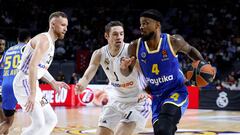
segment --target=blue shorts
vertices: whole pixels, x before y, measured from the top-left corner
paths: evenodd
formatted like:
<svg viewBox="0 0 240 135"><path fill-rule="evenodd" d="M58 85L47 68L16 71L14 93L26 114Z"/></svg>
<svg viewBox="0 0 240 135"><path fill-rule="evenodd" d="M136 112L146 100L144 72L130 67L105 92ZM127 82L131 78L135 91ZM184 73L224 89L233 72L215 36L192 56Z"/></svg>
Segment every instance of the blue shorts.
<svg viewBox="0 0 240 135"><path fill-rule="evenodd" d="M4 83L2 87L2 108L5 110L15 110L15 109L17 102L17 101L14 95L12 83L11 84L7 83Z"/></svg>
<svg viewBox="0 0 240 135"><path fill-rule="evenodd" d="M152 123L155 123L157 120L163 104L169 103L181 108L181 114L183 115L186 109L187 109L188 103L188 95L187 88L185 86L180 89L176 90L174 90L171 92L166 92L162 95L158 96L152 96Z"/></svg>

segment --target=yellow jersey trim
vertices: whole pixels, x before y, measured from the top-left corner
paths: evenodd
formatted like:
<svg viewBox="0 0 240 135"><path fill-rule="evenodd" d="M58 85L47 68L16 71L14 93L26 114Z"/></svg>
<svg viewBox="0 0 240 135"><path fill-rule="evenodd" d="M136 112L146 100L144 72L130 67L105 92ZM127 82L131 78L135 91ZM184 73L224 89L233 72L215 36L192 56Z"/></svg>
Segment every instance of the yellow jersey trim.
<svg viewBox="0 0 240 135"><path fill-rule="evenodd" d="M138 55L139 49L141 38L139 38L137 43L136 56L138 60Z"/></svg>
<svg viewBox="0 0 240 135"><path fill-rule="evenodd" d="M169 101L165 102L164 103L164 104L169 103L174 105L178 107L180 107L187 101L187 97L184 101L179 104L178 104L174 102Z"/></svg>
<svg viewBox="0 0 240 135"><path fill-rule="evenodd" d="M146 48L148 53L151 54L159 52L162 41L162 39L161 37L158 45L158 46L156 50L150 51L149 47L148 46L146 41L144 41L145 48Z"/></svg>
<svg viewBox="0 0 240 135"><path fill-rule="evenodd" d="M170 40L170 36L171 35L167 34L167 40L171 51L174 56L174 57L178 57L177 56L172 47L172 45Z"/></svg>

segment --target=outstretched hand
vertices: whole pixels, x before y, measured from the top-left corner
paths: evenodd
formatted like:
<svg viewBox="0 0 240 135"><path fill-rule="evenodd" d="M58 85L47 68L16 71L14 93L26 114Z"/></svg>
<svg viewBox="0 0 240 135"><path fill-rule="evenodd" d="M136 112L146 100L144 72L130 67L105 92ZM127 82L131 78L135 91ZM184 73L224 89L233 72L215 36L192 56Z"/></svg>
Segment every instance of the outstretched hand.
<svg viewBox="0 0 240 135"><path fill-rule="evenodd" d="M51 86L52 86L53 90L54 88L58 94L60 94L62 89L62 88L69 89L71 88L68 86L69 85L64 82L60 81L54 81Z"/></svg>
<svg viewBox="0 0 240 135"><path fill-rule="evenodd" d="M84 89L84 87L80 84L82 83L77 83L74 88L76 96L77 94L81 94L81 93Z"/></svg>
<svg viewBox="0 0 240 135"><path fill-rule="evenodd" d="M34 108L35 100L35 96L30 95L28 98L28 99L25 105L24 105L26 112L32 112Z"/></svg>
<svg viewBox="0 0 240 135"><path fill-rule="evenodd" d="M120 61L120 69L124 70L128 69L129 66L135 62L135 58L133 55L131 58L127 57L122 57Z"/></svg>

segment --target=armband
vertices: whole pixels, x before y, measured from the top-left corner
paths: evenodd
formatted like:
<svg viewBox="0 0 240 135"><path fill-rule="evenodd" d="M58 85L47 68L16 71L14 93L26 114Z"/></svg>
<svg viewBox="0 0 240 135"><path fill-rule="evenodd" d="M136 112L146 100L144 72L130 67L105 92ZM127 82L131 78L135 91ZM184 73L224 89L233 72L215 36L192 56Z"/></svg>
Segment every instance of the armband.
<svg viewBox="0 0 240 135"><path fill-rule="evenodd" d="M48 82L51 82L55 80L51 74L47 71L46 72L43 76Z"/></svg>

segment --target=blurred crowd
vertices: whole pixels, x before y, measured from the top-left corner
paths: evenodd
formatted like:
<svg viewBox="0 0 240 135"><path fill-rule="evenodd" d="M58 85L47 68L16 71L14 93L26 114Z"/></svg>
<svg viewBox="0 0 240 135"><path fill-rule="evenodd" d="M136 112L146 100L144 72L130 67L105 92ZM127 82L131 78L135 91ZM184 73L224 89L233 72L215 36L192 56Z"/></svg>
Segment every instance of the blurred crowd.
<svg viewBox="0 0 240 135"><path fill-rule="evenodd" d="M124 0L117 2L110 0L103 1L91 0L79 0L81 1L70 0L63 4L60 3L56 0L43 0L39 1L35 0L10 0L6 1L0 0L0 33L4 34L9 41L14 41L18 30L21 29L30 29L33 35L40 32L46 31L49 13L53 11L60 10L66 12L69 17L69 25L67 34L65 40L56 42L55 60L77 60L77 66L76 71L73 76L77 74L81 76L87 67L92 53L95 50L106 44L104 37L104 25L111 20L119 20L123 22L125 26L125 42L128 42L139 37L139 14L149 6L147 4L146 7L139 6L135 0L130 1ZM239 14L240 4L240 0L236 0L230 1L224 0L219 3L211 3L206 0L199 0L203 2L195 3L190 0L185 0L189 3L179 6L175 6L174 0L170 0L167 6L162 5L158 7L152 6L161 12L163 17L162 26L162 31L171 34L180 34L192 45L196 47L202 54L206 61L217 67L217 75L215 81L206 88L214 88L221 89L225 88L230 89L238 89L240 84L240 18ZM178 55L183 69L187 67L191 61L184 56ZM75 82L74 78L71 82Z"/></svg>

